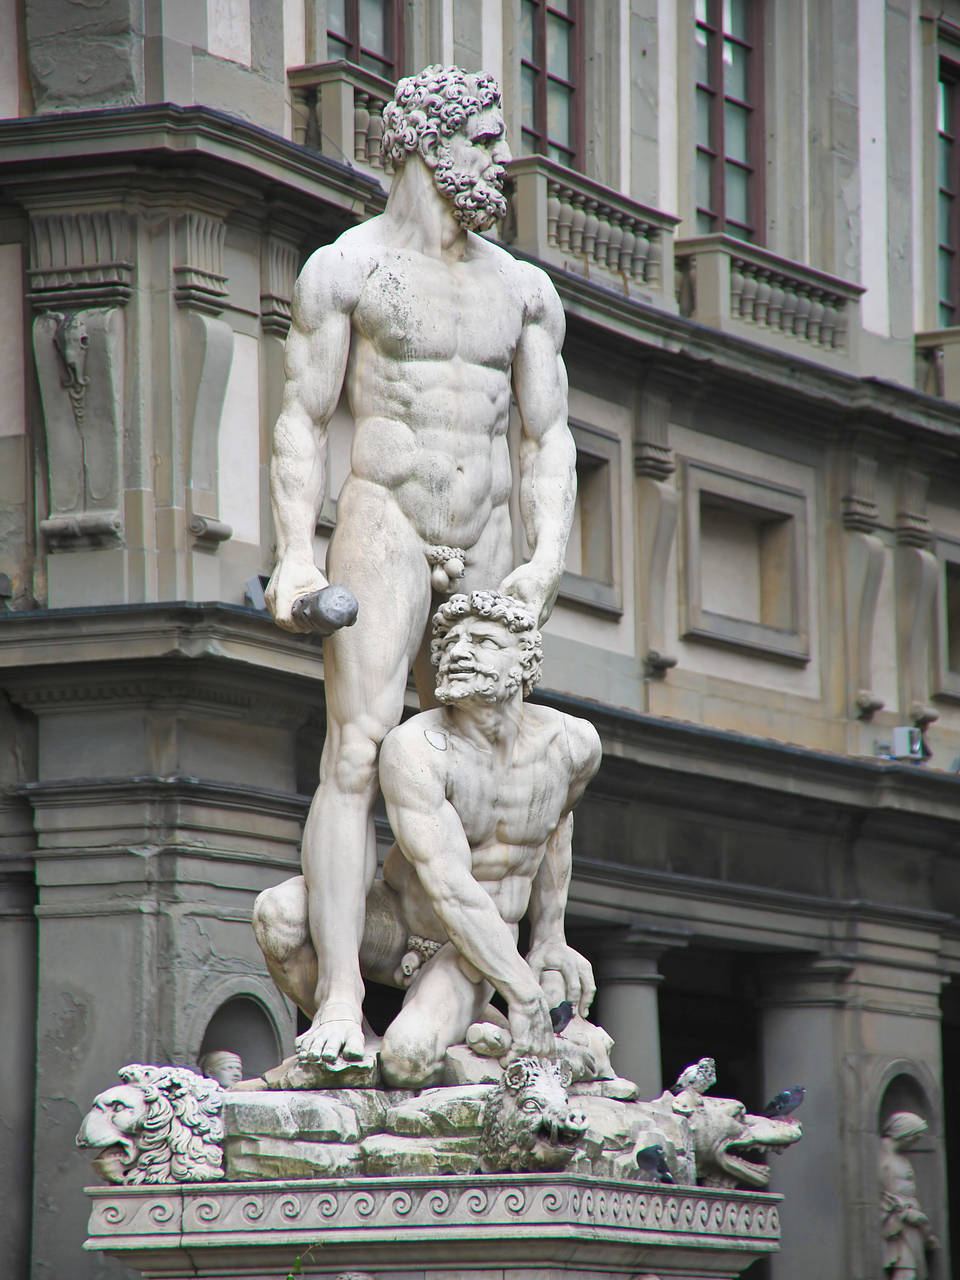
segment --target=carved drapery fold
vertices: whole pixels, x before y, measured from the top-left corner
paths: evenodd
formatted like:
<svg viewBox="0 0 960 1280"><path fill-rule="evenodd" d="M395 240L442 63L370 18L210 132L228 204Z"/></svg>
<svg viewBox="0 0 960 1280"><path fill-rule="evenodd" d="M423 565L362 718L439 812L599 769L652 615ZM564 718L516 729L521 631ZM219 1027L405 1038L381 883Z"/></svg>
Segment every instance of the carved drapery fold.
<svg viewBox="0 0 960 1280"><path fill-rule="evenodd" d="M845 485L841 500L841 519L847 534L844 540L844 589L847 648L847 669L854 715L868 719L885 704L873 691L873 638L878 600L884 565L884 548L875 531L879 517L874 488L878 464L876 458L853 448L847 455Z"/></svg>
<svg viewBox="0 0 960 1280"><path fill-rule="evenodd" d="M679 498L669 479L676 467L668 433L670 399L666 389L649 383L639 394L634 429L634 470L636 478L637 525L637 581L639 616L640 649L647 674L661 676L678 661L676 656L667 652L666 629L666 593L668 568L677 524Z"/></svg>
<svg viewBox="0 0 960 1280"><path fill-rule="evenodd" d="M917 467L905 464L900 471L896 517L897 625L901 713L923 728L938 719L938 713L928 704L929 680L929 658L938 575L938 562L932 551L932 528L925 508L929 476Z"/></svg>

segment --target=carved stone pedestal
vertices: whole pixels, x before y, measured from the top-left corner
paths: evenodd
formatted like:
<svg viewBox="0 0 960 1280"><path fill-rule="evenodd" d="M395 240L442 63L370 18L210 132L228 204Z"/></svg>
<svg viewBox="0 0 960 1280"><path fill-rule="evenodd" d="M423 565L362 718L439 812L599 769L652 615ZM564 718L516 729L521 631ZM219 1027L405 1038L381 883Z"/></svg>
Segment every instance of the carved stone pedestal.
<svg viewBox="0 0 960 1280"><path fill-rule="evenodd" d="M738 1276L753 1261L779 1248L778 1195L632 1184L568 1175L510 1175L423 1177L105 1187L88 1190L93 1202L86 1249L106 1252L149 1278L255 1277L259 1280L284 1280L290 1272L331 1277L360 1274L373 1280L553 1280L627 1280L716 1280Z"/></svg>

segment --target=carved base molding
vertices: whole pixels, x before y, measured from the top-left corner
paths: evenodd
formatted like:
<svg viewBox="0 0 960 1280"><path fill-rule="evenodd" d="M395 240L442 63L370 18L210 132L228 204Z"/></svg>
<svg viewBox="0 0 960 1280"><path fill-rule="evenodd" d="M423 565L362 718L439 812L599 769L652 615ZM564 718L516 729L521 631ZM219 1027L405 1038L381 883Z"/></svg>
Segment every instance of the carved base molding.
<svg viewBox="0 0 960 1280"><path fill-rule="evenodd" d="M403 1275L429 1280L437 1273L504 1279L534 1267L538 1276L577 1280L663 1274L695 1280L738 1276L750 1263L779 1249L779 1195L694 1188L644 1187L585 1177L547 1174L344 1179L338 1180L89 1188L92 1210L85 1249L104 1251L152 1277L210 1277L238 1273L282 1279L292 1270L331 1276L357 1270L381 1280Z"/></svg>

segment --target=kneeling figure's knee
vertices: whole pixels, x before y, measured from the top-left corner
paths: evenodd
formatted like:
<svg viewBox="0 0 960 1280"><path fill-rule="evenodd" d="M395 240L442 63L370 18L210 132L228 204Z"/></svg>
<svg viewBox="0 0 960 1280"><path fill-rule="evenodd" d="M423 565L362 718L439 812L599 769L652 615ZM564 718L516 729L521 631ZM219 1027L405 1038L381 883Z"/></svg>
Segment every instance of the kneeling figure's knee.
<svg viewBox="0 0 960 1280"><path fill-rule="evenodd" d="M380 1052L381 1075L385 1083L396 1088L418 1088L434 1082L440 1066L427 1045L414 1037L393 1033L391 1028L386 1032Z"/></svg>

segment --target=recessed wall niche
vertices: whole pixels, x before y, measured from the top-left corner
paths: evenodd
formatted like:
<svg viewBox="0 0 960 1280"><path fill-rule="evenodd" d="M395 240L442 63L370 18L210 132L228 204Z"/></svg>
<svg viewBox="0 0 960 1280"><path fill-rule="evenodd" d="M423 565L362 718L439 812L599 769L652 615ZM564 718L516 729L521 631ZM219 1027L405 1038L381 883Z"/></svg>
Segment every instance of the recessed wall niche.
<svg viewBox="0 0 960 1280"><path fill-rule="evenodd" d="M683 638L762 653L774 658L799 663L809 661L807 530L807 499L802 491L686 459L681 468L684 507L685 589L681 598Z"/></svg>

